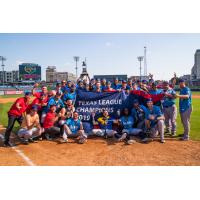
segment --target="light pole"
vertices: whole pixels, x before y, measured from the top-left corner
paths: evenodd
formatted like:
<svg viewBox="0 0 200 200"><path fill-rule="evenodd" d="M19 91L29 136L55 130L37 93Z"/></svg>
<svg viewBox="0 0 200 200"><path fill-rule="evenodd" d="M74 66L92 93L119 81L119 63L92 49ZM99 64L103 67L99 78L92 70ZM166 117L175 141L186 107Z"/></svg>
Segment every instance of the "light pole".
<svg viewBox="0 0 200 200"><path fill-rule="evenodd" d="M140 82L141 80L141 70L142 70L141 66L141 62L142 62L144 57L142 56L138 56L137 58L140 63Z"/></svg>
<svg viewBox="0 0 200 200"><path fill-rule="evenodd" d="M4 86L5 79L4 72L4 65L5 67L4 62L5 60L6 62L6 58L2 56L0 56L0 60L2 61L1 67L2 65L2 85Z"/></svg>
<svg viewBox="0 0 200 200"><path fill-rule="evenodd" d="M76 72L76 79L78 79L78 66L77 65L80 57L78 56L74 56L74 60L76 63L76 68L75 66Z"/></svg>

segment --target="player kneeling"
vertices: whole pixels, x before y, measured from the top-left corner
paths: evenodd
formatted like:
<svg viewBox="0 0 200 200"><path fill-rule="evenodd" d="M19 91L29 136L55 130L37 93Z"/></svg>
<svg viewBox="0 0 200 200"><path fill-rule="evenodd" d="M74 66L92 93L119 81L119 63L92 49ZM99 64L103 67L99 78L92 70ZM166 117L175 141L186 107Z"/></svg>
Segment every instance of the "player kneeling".
<svg viewBox="0 0 200 200"><path fill-rule="evenodd" d="M67 142L68 140L68 138L77 138L79 144L82 144L86 142L87 140L87 136L84 132L82 123L80 119L79 118L79 114L75 111L72 118L67 119L63 126L63 130L64 130L63 134L63 138L62 142Z"/></svg>
<svg viewBox="0 0 200 200"><path fill-rule="evenodd" d="M33 105L30 110L30 111L25 117L22 122L21 127L17 134L18 134L19 137L22 143L27 145L30 142L35 142L34 139L35 138L41 135L42 131L39 121L39 117L37 113L38 109L36 105Z"/></svg>
<svg viewBox="0 0 200 200"><path fill-rule="evenodd" d="M150 136L152 139L158 135L159 133L160 135L160 141L161 143L165 143L164 136L164 116L159 107L158 106L154 106L152 101L150 98L147 102L147 107L145 115L146 121L145 119L145 124L146 128L149 132Z"/></svg>

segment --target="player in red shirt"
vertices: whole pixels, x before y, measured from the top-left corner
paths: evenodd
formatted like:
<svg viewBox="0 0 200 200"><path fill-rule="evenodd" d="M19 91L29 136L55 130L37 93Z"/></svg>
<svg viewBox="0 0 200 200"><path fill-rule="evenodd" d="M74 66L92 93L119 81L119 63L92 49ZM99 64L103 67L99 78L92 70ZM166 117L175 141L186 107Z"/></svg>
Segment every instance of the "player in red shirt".
<svg viewBox="0 0 200 200"><path fill-rule="evenodd" d="M61 116L61 113L57 114L56 111L56 105L50 105L50 108L44 119L43 126L44 130L44 134L47 139L47 140L51 140L52 136L59 135L60 133L60 128L56 126L55 125L55 121L56 123Z"/></svg>
<svg viewBox="0 0 200 200"><path fill-rule="evenodd" d="M31 93L30 92L26 92L24 97L18 98L15 102L11 107L9 111L8 112L8 125L5 134L4 146L7 147L11 147L12 145L9 141L10 135L16 121L21 125L23 118L23 114L25 113L30 101L31 95Z"/></svg>

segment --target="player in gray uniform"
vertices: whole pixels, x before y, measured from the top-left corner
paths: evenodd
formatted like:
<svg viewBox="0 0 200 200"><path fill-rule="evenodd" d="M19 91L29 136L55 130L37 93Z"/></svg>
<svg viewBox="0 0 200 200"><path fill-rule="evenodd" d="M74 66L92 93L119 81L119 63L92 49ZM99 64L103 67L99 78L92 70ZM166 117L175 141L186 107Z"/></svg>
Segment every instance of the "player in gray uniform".
<svg viewBox="0 0 200 200"><path fill-rule="evenodd" d="M177 93L176 97L178 97L180 99L179 102L180 115L181 119L184 129L183 138L182 136L181 140L186 141L190 140L189 139L190 127L190 118L192 110L191 92L189 88L187 86L186 88L185 81L182 79L179 80L180 94L178 95Z"/></svg>
<svg viewBox="0 0 200 200"><path fill-rule="evenodd" d="M174 136L176 135L176 124L177 112L177 108L175 104L176 92L171 88L170 87L168 82L166 81L164 81L163 84L163 89L165 93L165 96L162 101L163 113L164 113L165 121L166 133L171 133L173 137Z"/></svg>

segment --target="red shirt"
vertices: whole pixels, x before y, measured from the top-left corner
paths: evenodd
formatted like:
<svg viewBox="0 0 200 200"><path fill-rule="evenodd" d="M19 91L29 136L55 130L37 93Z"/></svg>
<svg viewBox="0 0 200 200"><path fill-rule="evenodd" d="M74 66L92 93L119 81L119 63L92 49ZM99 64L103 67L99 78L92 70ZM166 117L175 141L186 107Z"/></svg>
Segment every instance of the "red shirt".
<svg viewBox="0 0 200 200"><path fill-rule="evenodd" d="M108 88L103 91L105 92L116 92L116 90L112 88L108 89L110 88Z"/></svg>
<svg viewBox="0 0 200 200"><path fill-rule="evenodd" d="M43 100L39 98L36 97L29 106L28 105L27 111L31 111L29 110L31 109L33 105L37 105L38 106L38 110L39 112L42 108L42 104L44 103L48 103L46 101L46 98Z"/></svg>
<svg viewBox="0 0 200 200"><path fill-rule="evenodd" d="M28 106L28 103L26 98L24 97L20 97L22 98L18 98L12 106L8 112L9 115L20 116L25 112ZM16 104L20 104L18 105L22 108L20 109L19 110L16 106Z"/></svg>
<svg viewBox="0 0 200 200"><path fill-rule="evenodd" d="M46 116L44 120L43 127L46 129L51 127L54 126L56 115L56 113L54 113L50 111L49 111Z"/></svg>
<svg viewBox="0 0 200 200"><path fill-rule="evenodd" d="M41 95L44 93L40 92L35 92L34 95L36 98L41 98ZM43 101L45 103L49 102L48 101L48 95L46 93L45 98Z"/></svg>

